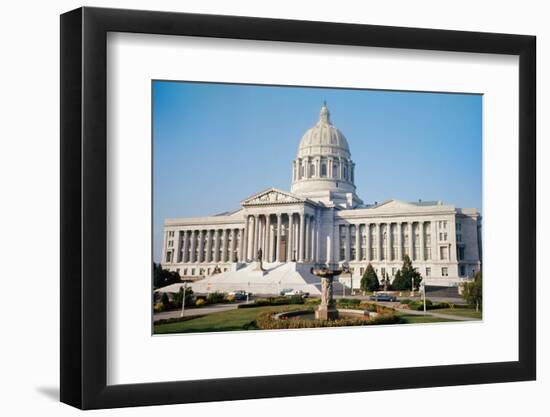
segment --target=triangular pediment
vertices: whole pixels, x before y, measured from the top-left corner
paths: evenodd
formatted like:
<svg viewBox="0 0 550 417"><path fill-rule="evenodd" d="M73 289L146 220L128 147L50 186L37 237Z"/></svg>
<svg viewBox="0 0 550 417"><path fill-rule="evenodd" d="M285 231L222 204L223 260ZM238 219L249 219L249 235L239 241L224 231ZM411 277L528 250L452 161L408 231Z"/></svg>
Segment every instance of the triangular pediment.
<svg viewBox="0 0 550 417"><path fill-rule="evenodd" d="M373 209L382 209L387 210L385 209L394 210L402 210L413 209L417 208L417 206L413 204L405 202L398 200L388 200L384 202L373 207Z"/></svg>
<svg viewBox="0 0 550 417"><path fill-rule="evenodd" d="M284 191L274 188L270 188L254 195L242 201L241 204L243 206L258 205L281 204L298 203L302 203L306 201L306 199Z"/></svg>

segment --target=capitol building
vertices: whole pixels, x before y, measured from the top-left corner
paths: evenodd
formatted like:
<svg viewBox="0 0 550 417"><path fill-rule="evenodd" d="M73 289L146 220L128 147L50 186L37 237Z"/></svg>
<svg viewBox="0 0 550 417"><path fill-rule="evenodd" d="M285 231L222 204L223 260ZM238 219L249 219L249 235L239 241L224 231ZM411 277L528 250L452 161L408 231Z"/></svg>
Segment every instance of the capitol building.
<svg viewBox="0 0 550 417"><path fill-rule="evenodd" d="M402 264L404 255L408 255L428 285L455 286L481 269L481 216L475 208L461 208L438 201L407 202L395 200L366 204L357 194L355 183L355 166L347 139L332 123L329 110L325 104L321 108L318 122L302 136L291 169L291 192L272 188L264 190L243 200L239 209L221 214L201 217L165 219L161 265L166 269L178 272L182 278L194 278L193 289L197 291L225 291L243 289L258 293L276 293L285 288L301 289L318 294L320 280L310 273L314 265L349 265L349 272L338 280L347 287L358 288L361 276L370 262L381 279L387 276L391 281ZM262 260L262 268L257 261L259 255Z"/></svg>

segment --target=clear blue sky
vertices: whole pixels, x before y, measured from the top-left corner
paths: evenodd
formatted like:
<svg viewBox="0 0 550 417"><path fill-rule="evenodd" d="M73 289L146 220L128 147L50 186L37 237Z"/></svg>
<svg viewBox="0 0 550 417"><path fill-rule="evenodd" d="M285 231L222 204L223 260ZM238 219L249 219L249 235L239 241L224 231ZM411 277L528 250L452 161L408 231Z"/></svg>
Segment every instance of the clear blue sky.
<svg viewBox="0 0 550 417"><path fill-rule="evenodd" d="M162 225L165 218L209 215L238 208L241 200L270 186L290 191L291 162L295 157L298 144L304 132L318 121L320 107L326 99L332 122L347 138L356 167L355 180L359 197L367 203L392 199L408 201L439 200L462 207L482 208L482 96L474 95L315 88L282 87L153 81L153 152L154 260L159 261L162 241Z"/></svg>

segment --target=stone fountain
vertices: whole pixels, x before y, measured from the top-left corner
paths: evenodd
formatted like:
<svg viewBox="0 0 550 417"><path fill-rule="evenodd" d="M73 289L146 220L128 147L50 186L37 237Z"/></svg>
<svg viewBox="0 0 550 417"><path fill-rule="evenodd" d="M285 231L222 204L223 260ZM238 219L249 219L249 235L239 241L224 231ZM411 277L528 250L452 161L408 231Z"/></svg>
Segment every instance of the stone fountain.
<svg viewBox="0 0 550 417"><path fill-rule="evenodd" d="M334 277L340 275L343 271L343 269L330 269L326 267L315 269L312 270L313 274L321 278L321 302L315 313L315 318L319 320L333 320L337 319L339 314L336 308L336 304L333 298L333 283Z"/></svg>

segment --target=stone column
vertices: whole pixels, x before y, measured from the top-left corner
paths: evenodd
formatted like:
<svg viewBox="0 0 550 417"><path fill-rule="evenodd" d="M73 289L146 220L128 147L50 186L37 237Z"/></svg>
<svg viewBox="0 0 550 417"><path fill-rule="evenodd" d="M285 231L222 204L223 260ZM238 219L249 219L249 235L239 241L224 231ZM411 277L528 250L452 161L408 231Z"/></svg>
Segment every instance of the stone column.
<svg viewBox="0 0 550 417"><path fill-rule="evenodd" d="M259 247L259 215L256 214L254 217L254 226L253 243L253 247L252 260L256 260L257 254Z"/></svg>
<svg viewBox="0 0 550 417"><path fill-rule="evenodd" d="M219 230L215 229L213 232L214 246L214 250L213 261L216 263L220 262L219 252L220 244L220 235Z"/></svg>
<svg viewBox="0 0 550 417"><path fill-rule="evenodd" d="M355 231L356 235L355 242L356 253L355 260L360 263L361 259L361 224L356 224L355 227Z"/></svg>
<svg viewBox="0 0 550 417"><path fill-rule="evenodd" d="M293 225L293 214L289 212L288 217L288 224L287 245L287 262L291 262L292 260L293 250L292 245L293 247L293 232L294 234Z"/></svg>
<svg viewBox="0 0 550 417"><path fill-rule="evenodd" d="M304 261L304 245L305 223L305 215L304 213L300 213L300 221L298 249L298 262L303 263Z"/></svg>
<svg viewBox="0 0 550 417"><path fill-rule="evenodd" d="M203 262L203 252L204 244L203 239L204 237L203 230L200 230L198 233L198 249L197 262Z"/></svg>
<svg viewBox="0 0 550 417"><path fill-rule="evenodd" d="M365 246L366 256L365 258L367 262L371 262L371 243L370 224L366 222L365 227L366 241Z"/></svg>
<svg viewBox="0 0 550 417"><path fill-rule="evenodd" d="M211 262L212 260L212 235L211 230L207 230L206 233L206 251L205 262Z"/></svg>
<svg viewBox="0 0 550 417"><path fill-rule="evenodd" d="M242 237L243 241L243 246L242 261L247 262L249 258L248 249L249 251L249 226L250 216L246 214L245 219L245 225L244 232Z"/></svg>
<svg viewBox="0 0 550 417"><path fill-rule="evenodd" d="M230 262L235 262L237 258L235 257L237 256L235 252L236 252L237 246L236 247L237 241L237 230L233 228L232 230L231 228L231 249Z"/></svg>
<svg viewBox="0 0 550 417"><path fill-rule="evenodd" d="M386 260L390 261L394 258L391 256L392 252L393 242L392 227L392 223L387 223L386 226Z"/></svg>
<svg viewBox="0 0 550 417"><path fill-rule="evenodd" d="M184 230L183 233L183 247L182 262L187 262L188 241L187 238L188 232Z"/></svg>
<svg viewBox="0 0 550 417"><path fill-rule="evenodd" d="M309 261L310 237L310 217L309 215L305 215L304 220L305 220L305 224L304 229L305 227L304 236L304 261L307 262Z"/></svg>
<svg viewBox="0 0 550 417"><path fill-rule="evenodd" d="M266 237L265 242L266 240L265 248L264 253L265 251L265 258L267 262L272 262L272 259L270 255L270 248L272 245L272 239L273 235L271 231L271 217L269 213L267 216L266 214Z"/></svg>
<svg viewBox="0 0 550 417"><path fill-rule="evenodd" d="M196 262L195 255L195 247L196 241L195 236L195 232L196 231L192 230L190 232L190 249L189 262L194 263L192 262Z"/></svg>
<svg viewBox="0 0 550 417"><path fill-rule="evenodd" d="M320 227L321 226L320 219L318 218L321 214L319 213L316 218L316 222L315 220L316 225L315 229L316 233L315 240L316 240L315 249L315 257L314 261L319 264L321 261L320 257L321 253L320 246L321 241L320 236L321 236Z"/></svg>
<svg viewBox="0 0 550 417"><path fill-rule="evenodd" d="M381 243L382 237L382 233L381 232L382 228L380 223L376 223L376 235L377 255L377 260L380 261L382 260L382 247Z"/></svg>
<svg viewBox="0 0 550 417"><path fill-rule="evenodd" d="M403 222L399 221L396 226L397 228L397 246L398 244L397 253L397 259L398 261L402 261L403 257L403 249L402 228L402 223Z"/></svg>
<svg viewBox="0 0 550 417"><path fill-rule="evenodd" d="M333 244L333 248L332 249L334 262L337 263L340 261L340 225L336 223L334 223L333 230L333 238L332 240Z"/></svg>
<svg viewBox="0 0 550 417"><path fill-rule="evenodd" d="M315 262L316 258L316 227L317 227L315 214L311 217L311 227L310 240L311 244L310 255L310 262Z"/></svg>
<svg viewBox="0 0 550 417"><path fill-rule="evenodd" d="M420 222L419 223L419 235L420 239L419 246L420 246L419 251L419 260L424 262L425 258L424 239L424 222L422 221Z"/></svg>
<svg viewBox="0 0 550 417"><path fill-rule="evenodd" d="M281 236L282 216L279 212L278 214L276 214L277 219L276 228L274 232L275 250L275 261L277 262L281 262Z"/></svg>
<svg viewBox="0 0 550 417"><path fill-rule="evenodd" d="M351 249L351 224L350 226L349 224L344 226L346 233L345 252L345 262L349 264L350 259Z"/></svg>
<svg viewBox="0 0 550 417"><path fill-rule="evenodd" d="M440 258L440 256L438 248L438 236L436 226L437 221L432 220L431 223L431 237L432 257L432 261L441 259ZM434 272L436 271L431 271Z"/></svg>
<svg viewBox="0 0 550 417"><path fill-rule="evenodd" d="M414 258L414 248L413 244L414 240L413 227L413 222L409 222L408 224L409 230L409 256L411 260L411 262Z"/></svg>

